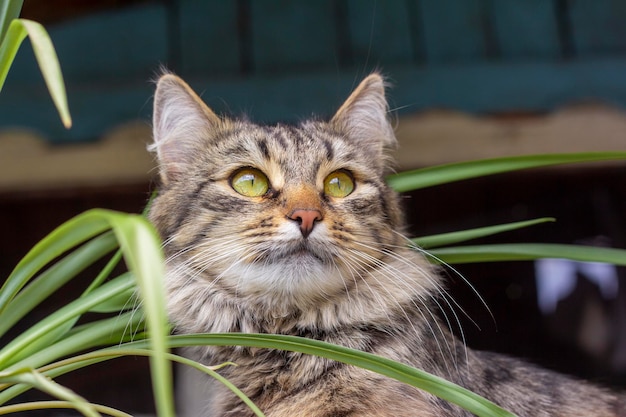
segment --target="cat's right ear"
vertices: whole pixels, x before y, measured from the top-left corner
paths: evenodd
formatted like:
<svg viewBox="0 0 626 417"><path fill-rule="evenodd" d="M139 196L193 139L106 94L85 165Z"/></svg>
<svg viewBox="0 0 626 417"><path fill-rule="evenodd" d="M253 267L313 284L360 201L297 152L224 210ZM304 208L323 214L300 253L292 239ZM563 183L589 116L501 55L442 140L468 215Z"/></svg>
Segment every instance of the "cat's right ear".
<svg viewBox="0 0 626 417"><path fill-rule="evenodd" d="M153 143L149 148L157 154L161 178L164 184L176 179L185 169L191 158L195 154L198 143L220 124L221 120L183 80L173 74L168 73L161 76L158 81L154 98L153 115Z"/></svg>
<svg viewBox="0 0 626 417"><path fill-rule="evenodd" d="M365 152L369 155L373 166L377 166L382 171L387 167L389 151L395 148L397 142L391 125L387 117L388 105L385 95L385 81L379 73L372 73L361 82L332 118L330 123L345 133L345 137L350 139Z"/></svg>

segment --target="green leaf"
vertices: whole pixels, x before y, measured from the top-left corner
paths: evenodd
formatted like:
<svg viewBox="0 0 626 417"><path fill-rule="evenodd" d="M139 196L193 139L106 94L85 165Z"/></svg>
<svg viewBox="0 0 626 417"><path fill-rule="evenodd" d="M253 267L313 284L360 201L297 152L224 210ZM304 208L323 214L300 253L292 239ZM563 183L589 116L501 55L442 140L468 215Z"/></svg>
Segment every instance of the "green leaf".
<svg viewBox="0 0 626 417"><path fill-rule="evenodd" d="M9 372L0 372L0 383L8 383L12 384L17 383L29 385L51 395L56 398L67 401L77 410L87 417L100 417L101 415L94 409L90 403L83 398L72 391L55 382L51 379L32 369L22 369Z"/></svg>
<svg viewBox="0 0 626 417"><path fill-rule="evenodd" d="M496 245L479 245L439 248L428 251L436 262L443 262L453 264L505 261L513 261L532 260L546 258L559 258L585 262L597 262L608 263L626 267L626 249L605 248L588 246L554 244L498 244Z"/></svg>
<svg viewBox="0 0 626 417"><path fill-rule="evenodd" d="M304 353L322 357L360 367L395 379L426 391L443 399L456 404L480 417L511 417L515 416L491 402L464 388L438 377L412 367L372 354L307 338L280 335L227 333L228 334L176 335L170 337L170 347L201 346L207 345L216 346L243 346L284 350Z"/></svg>
<svg viewBox="0 0 626 417"><path fill-rule="evenodd" d="M55 343L30 355L12 366L19 368L41 368L42 372L46 369L48 364L63 357L67 357L92 348L110 345L117 346L126 339L140 340L146 335L135 332L143 330L141 312L127 312L114 317L87 323L73 329ZM0 404L3 404L26 391L29 387L22 385L17 385L0 391Z"/></svg>
<svg viewBox="0 0 626 417"><path fill-rule="evenodd" d="M135 287L131 287L126 290L115 295L110 299L95 306L89 310L89 312L98 313L118 313L123 311L137 308L137 290Z"/></svg>
<svg viewBox="0 0 626 417"><path fill-rule="evenodd" d="M145 217L139 216L122 215L118 213L109 212L107 217L114 230L123 251L126 262L135 275L141 296L143 309L146 316L146 323L150 333L150 342L155 353L150 362L153 386L157 409L162 416L174 416L173 402L171 384L172 379L171 368L166 358L167 349L166 339L169 332L169 322L164 309L165 303L165 292L163 282L164 272L164 262L160 246L160 241L154 229Z"/></svg>
<svg viewBox="0 0 626 417"><path fill-rule="evenodd" d="M39 23L25 19L16 19L11 22L0 47L0 91L3 86L7 75L19 48L26 36L30 38L34 53L48 89L65 127L68 128L72 125L63 78L57 56L53 45L44 27Z"/></svg>
<svg viewBox="0 0 626 417"><path fill-rule="evenodd" d="M172 335L168 339L168 347L173 348L200 346L242 346L293 351L322 357L367 369L419 388L458 405L480 417L515 417L511 413L464 388L443 379L420 370L376 355L304 337L263 334L226 333L228 334L219 334ZM45 374L55 376L105 360L107 355L131 354L134 349L145 349L148 345L146 341L133 342L72 358L53 365ZM186 364L202 370L204 365L183 358Z"/></svg>
<svg viewBox="0 0 626 417"><path fill-rule="evenodd" d="M120 293L135 285L131 275L127 275L108 282L94 290L90 293L79 298L60 308L17 336L0 350L0 369L4 369L22 359L38 351L47 348L63 334L59 334L55 331L60 328L66 332L70 330L64 324L73 321L82 314L93 308L99 304L111 299Z"/></svg>
<svg viewBox="0 0 626 417"><path fill-rule="evenodd" d="M387 177L388 184L398 192L405 192L467 179L500 173L518 170L562 164L626 159L626 152L591 152L587 153L553 154L534 155L498 158L447 164L398 173Z"/></svg>
<svg viewBox="0 0 626 417"><path fill-rule="evenodd" d="M139 343L135 342L99 350L63 360L41 369L43 374L52 377L56 377L89 366L108 360L118 358L122 356L154 356L154 351L143 348L138 348L137 345L147 346L146 342L144 341ZM262 412L240 389L215 371L226 366L237 366L233 363L225 363L214 367L210 367L203 364L181 356L172 354L167 354L167 358L172 361L191 367L210 376L223 384L242 400L255 414L260 417L265 416Z"/></svg>
<svg viewBox="0 0 626 417"><path fill-rule="evenodd" d="M7 31L10 24L13 20L18 18L22 8L23 4L23 0L2 0L0 3L0 44L4 39Z"/></svg>
<svg viewBox="0 0 626 417"><path fill-rule="evenodd" d="M70 402L66 401L34 401L32 402L26 402L14 404L2 407L0 407L0 415L21 413L40 410L61 409L73 409L77 408ZM119 410L109 407L97 404L90 403L90 406L99 413L114 417L133 417L133 416Z"/></svg>
<svg viewBox="0 0 626 417"><path fill-rule="evenodd" d="M150 362L154 374L153 385L157 409L162 417L174 416L171 369L166 358L167 348L165 339L169 333L169 324L164 310L165 298L163 282L164 270L164 262L157 234L149 222L141 216L96 209L84 213L63 224L40 242L28 253L16 267L0 291L0 317L17 294L39 270L63 253L89 239L111 228L120 244L124 257L138 284L147 320L147 326L151 334L150 343L155 353ZM100 286L52 314L12 341L0 350L0 368L19 361L43 348L46 343L51 343L67 330L67 326L81 314L119 296L133 286L133 281L121 283L119 278ZM106 270L95 281L106 275Z"/></svg>
<svg viewBox="0 0 626 417"><path fill-rule="evenodd" d="M548 222L554 222L555 218L540 218L532 220L517 222L460 231L415 238L410 240L418 246L425 249L443 246L492 235L505 232L527 227L538 224Z"/></svg>
<svg viewBox="0 0 626 417"><path fill-rule="evenodd" d="M48 89L61 118L63 125L67 128L71 128L72 122L67 101L67 96L59 62L53 45L47 32L43 26L36 22L24 19L19 19L14 21L11 25L20 25L27 32L33 48L34 53L38 63Z"/></svg>
<svg viewBox="0 0 626 417"><path fill-rule="evenodd" d="M2 320L0 320L0 335L2 335L34 308L86 268L105 255L113 250L117 245L115 237L112 233L106 233L88 242L81 247L70 253L31 282L21 291L13 299L2 314Z"/></svg>
<svg viewBox="0 0 626 417"><path fill-rule="evenodd" d="M28 34L23 28L18 25L14 25L13 22L19 21L16 19L9 24L6 30L0 46L0 91L2 90L8 73L10 69L21 44Z"/></svg>
<svg viewBox="0 0 626 417"><path fill-rule="evenodd" d="M94 210L83 213L60 226L34 246L29 252L18 264L12 272L0 290L0 316L4 311L9 303L15 296L28 282L35 274L59 256L78 245L108 229L107 220L97 215L98 210Z"/></svg>

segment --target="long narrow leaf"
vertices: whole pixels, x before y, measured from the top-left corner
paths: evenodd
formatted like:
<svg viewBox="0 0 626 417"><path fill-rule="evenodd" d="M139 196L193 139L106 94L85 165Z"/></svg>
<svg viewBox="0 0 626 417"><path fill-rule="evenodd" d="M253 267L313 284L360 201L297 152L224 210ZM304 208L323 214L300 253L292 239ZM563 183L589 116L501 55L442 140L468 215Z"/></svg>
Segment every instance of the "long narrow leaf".
<svg viewBox="0 0 626 417"><path fill-rule="evenodd" d="M101 415L92 407L90 403L69 389L55 382L51 379L34 370L25 369L9 372L4 372L0 373L0 382L18 383L28 385L41 391L47 393L60 400L68 401L73 407L87 417L100 417Z"/></svg>
<svg viewBox="0 0 626 417"><path fill-rule="evenodd" d="M164 264L158 237L149 222L143 216L120 213L108 210L95 209L84 213L63 224L33 248L18 265L0 291L0 313L35 273L57 256L86 240L111 228L119 241L127 263L134 275L139 286L151 336L151 344L155 353L150 362L154 374L153 385L157 409L162 417L174 416L171 369L165 355L167 349L165 339L169 331L167 316L164 310L165 298L163 286ZM56 321L50 322L50 316L42 321L46 322L35 331L21 335L0 351L0 364L5 366L24 357L27 351L33 350L37 340L33 335L40 335L43 329L55 328L103 302L127 290L127 287L116 289L117 294L106 293L106 297L89 304L84 301L100 295L104 285L81 299L80 305L72 306L73 310L63 310L62 317L54 316ZM70 311L74 314L71 318Z"/></svg>
<svg viewBox="0 0 626 417"><path fill-rule="evenodd" d="M412 367L372 354L311 339L293 336L257 334L226 333L228 334L176 335L170 337L170 348L179 347L205 345L220 346L243 346L276 349L299 352L318 356L360 367L395 379L431 393L443 399L456 404L480 417L513 417L514 415L489 401L466 389L443 379Z"/></svg>
<svg viewBox="0 0 626 417"><path fill-rule="evenodd" d="M412 367L372 354L330 344L316 340L290 336L255 334L211 334L203 335L180 336L181 341L211 345L228 346L233 345L248 346L295 351L323 357L367 369L422 389L453 403L481 417L495 417L512 416L512 414L470 391L443 379Z"/></svg>
<svg viewBox="0 0 626 417"><path fill-rule="evenodd" d="M136 287L131 287L124 291L117 294L110 299L97 305L88 311L90 312L97 313L118 313L123 312L126 310L132 310L137 308L139 300L138 299Z"/></svg>
<svg viewBox="0 0 626 417"><path fill-rule="evenodd" d="M489 401L453 383L415 368L372 354L303 337L263 334L252 334L229 333L219 334L174 335L168 338L168 347L175 348L198 346L243 346L284 350L304 353L322 357L367 369L427 391L446 400L456 404L480 417L514 417L514 415ZM115 348L110 348L84 355L92 360L84 363L70 359L59 364L52 365L51 369L46 368L46 373L55 371L64 373L85 366L105 360L106 355L122 353L130 349L144 349L149 346L146 341L128 343ZM55 372L50 376L58 376Z"/></svg>
<svg viewBox="0 0 626 417"><path fill-rule="evenodd" d="M105 231L108 227L106 220L98 215L99 210L92 210L79 215L60 226L34 246L24 258L17 265L0 290L0 315L5 310L8 304L15 296L20 289L40 270L66 251Z"/></svg>
<svg viewBox="0 0 626 417"><path fill-rule="evenodd" d="M71 402L65 401L35 401L33 402L29 402L14 404L2 407L0 407L0 415L13 414L39 410L62 409L75 409L75 406ZM114 417L134 417L131 415L116 409L98 404L89 403L95 411Z"/></svg>
<svg viewBox="0 0 626 417"><path fill-rule="evenodd" d="M150 342L155 354L151 357L150 364L152 372L152 379L157 411L161 417L175 417L171 385L172 377L171 368L166 357L167 349L166 338L169 333L169 322L164 308L165 304L165 292L163 284L164 270L164 262L157 234L145 217L124 215L117 213L110 212L105 214L119 241L129 268L134 272L139 287L144 311L146 315L146 323L150 333Z"/></svg>
<svg viewBox="0 0 626 417"><path fill-rule="evenodd" d="M33 343L26 344L24 348L20 350L16 359L25 358L42 350L48 351L50 345L67 336L79 320L83 313L91 312L116 313L123 311L125 307L132 308L134 305L129 301L133 300L136 290L135 285L125 285L127 286L114 289L111 295L96 302L91 304L92 306L86 310L82 310L82 303L91 302L91 298L86 296L95 290L86 292L67 306L68 313L62 313L72 315L61 322L52 320L62 309L57 310L45 319L44 324L40 321L29 330L23 333L36 332L41 332L41 336L35 339ZM134 277L127 273L120 276L110 281L108 285L110 286L115 282L130 283L134 282ZM69 309L76 304L80 310ZM47 329L39 329L40 326L47 326ZM113 342L118 344L119 340ZM4 354L2 349L0 355Z"/></svg>
<svg viewBox="0 0 626 417"><path fill-rule="evenodd" d="M108 282L87 295L75 300L41 320L29 329L18 336L0 350L0 369L6 369L21 359L28 356L33 352L39 351L55 341L54 337L59 335L49 336L49 333L93 308L99 304L112 298L121 292L133 287L134 283L131 276L127 276ZM48 339L53 336L52 340Z"/></svg>
<svg viewBox="0 0 626 417"><path fill-rule="evenodd" d="M475 263L484 262L532 260L544 258L559 258L587 262L600 262L613 264L626 267L626 249L606 248L587 246L556 244L498 244L496 245L475 245L433 249L428 251L436 262L441 261L450 264Z"/></svg>
<svg viewBox="0 0 626 417"><path fill-rule="evenodd" d="M540 218L538 219L511 223L485 227L466 230L416 238L412 239L413 243L424 249L438 247L453 244L510 231L519 229L542 223L555 221L555 218Z"/></svg>
<svg viewBox="0 0 626 417"><path fill-rule="evenodd" d="M113 257L109 261L94 280L89 286L85 292L88 293L95 288L101 285L110 275L121 260L123 256L123 252L119 248Z"/></svg>
<svg viewBox="0 0 626 417"><path fill-rule="evenodd" d="M17 18L10 23L6 30L0 46L0 92L5 84L6 78L21 44L28 34L20 25L15 25L12 23L17 21Z"/></svg>
<svg viewBox="0 0 626 417"><path fill-rule="evenodd" d="M0 44L4 39L7 31L10 24L13 20L18 18L22 8L23 4L23 0L4 0L0 2Z"/></svg>
<svg viewBox="0 0 626 417"><path fill-rule="evenodd" d="M144 330L142 312L126 312L118 316L90 322L74 328L67 336L46 348L32 355L15 365L19 367L32 367L39 368L47 365L62 358L77 354L89 349L105 347L109 345L118 346L126 340L141 341L145 334L136 332Z"/></svg>
<svg viewBox="0 0 626 417"><path fill-rule="evenodd" d="M103 349L63 360L40 369L43 374L52 377L57 377L64 374L111 359L115 359L124 356L154 356L154 351L137 347L138 343L132 343L133 348L125 345ZM260 417L264 416L263 412L236 386L216 372L220 368L227 366L237 366L233 363L227 363L219 365L216 367L210 367L184 357L169 353L167 356L169 360L191 367L206 374L222 383L243 401L256 415ZM140 342L139 345L148 345L144 342Z"/></svg>
<svg viewBox="0 0 626 417"><path fill-rule="evenodd" d="M498 158L447 164L404 172L392 175L387 178L388 184L398 192L404 192L457 181L511 171L563 164L615 160L626 160L626 152L590 152L588 153L552 154L533 155Z"/></svg>
<svg viewBox="0 0 626 417"><path fill-rule="evenodd" d="M0 336L2 335L34 308L74 277L97 260L113 250L117 245L114 234L110 233L100 236L88 242L59 261L26 286L8 305L2 316L0 323Z"/></svg>
<svg viewBox="0 0 626 417"><path fill-rule="evenodd" d="M59 341L23 359L14 365L17 368L41 368L63 357L67 357L92 348L110 345L118 345L125 340L142 340L143 335L134 332L143 329L142 324L141 313L128 312L115 317L88 323L75 328ZM27 386L17 385L9 388L0 386L0 405L5 403L28 390Z"/></svg>
<svg viewBox="0 0 626 417"><path fill-rule="evenodd" d="M65 127L70 128L72 124L63 77L54 47L44 27L39 23L25 19L16 19L11 22L0 47L0 91L3 86L10 68L23 41L27 36L30 38L34 53L50 94Z"/></svg>
<svg viewBox="0 0 626 417"><path fill-rule="evenodd" d="M48 34L43 26L36 22L25 19L19 19L14 21L11 25L19 25L27 32L33 48L33 50L46 84L63 124L67 128L71 128L72 122L67 101L67 96L59 62L53 45Z"/></svg>

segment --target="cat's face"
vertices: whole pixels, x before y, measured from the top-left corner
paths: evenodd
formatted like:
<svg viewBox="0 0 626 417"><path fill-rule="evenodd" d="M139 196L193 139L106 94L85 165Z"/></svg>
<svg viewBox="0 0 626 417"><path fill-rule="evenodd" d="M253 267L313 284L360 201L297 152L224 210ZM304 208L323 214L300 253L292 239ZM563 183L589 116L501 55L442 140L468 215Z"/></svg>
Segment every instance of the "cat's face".
<svg viewBox="0 0 626 417"><path fill-rule="evenodd" d="M348 294L360 285L370 270L378 268L384 263L391 247L401 244L395 231L399 226L399 215L395 196L384 183L385 150L393 145L395 140L385 114L387 109L382 78L372 74L358 87L330 122L309 121L297 126L261 126L245 121L218 118L191 90L183 81L171 74L160 78L155 98L154 145L159 160L162 186L149 215L163 237L168 261L168 280L201 282L209 288L242 300L255 300L269 306L314 305L342 293Z"/></svg>

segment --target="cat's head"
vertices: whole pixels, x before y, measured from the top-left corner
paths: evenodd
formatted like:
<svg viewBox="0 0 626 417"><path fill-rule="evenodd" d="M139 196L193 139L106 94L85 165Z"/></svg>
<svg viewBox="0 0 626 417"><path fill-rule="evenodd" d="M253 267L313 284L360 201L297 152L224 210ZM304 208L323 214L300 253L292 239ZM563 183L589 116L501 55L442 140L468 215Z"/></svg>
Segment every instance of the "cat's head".
<svg viewBox="0 0 626 417"><path fill-rule="evenodd" d="M401 219L396 196L383 181L388 168L388 152L396 142L387 114L384 79L376 73L365 78L328 122L310 120L295 126L280 125L264 126L240 119L218 117L179 77L166 73L159 79L154 101L154 149L158 158L162 186L149 215L163 238L168 264L168 277L170 292L193 286L205 296L237 300L243 305L256 302L272 310L286 312L295 307L305 308L341 298L377 284L366 281L373 270L379 269L394 256L393 249L405 244L397 232Z"/></svg>

